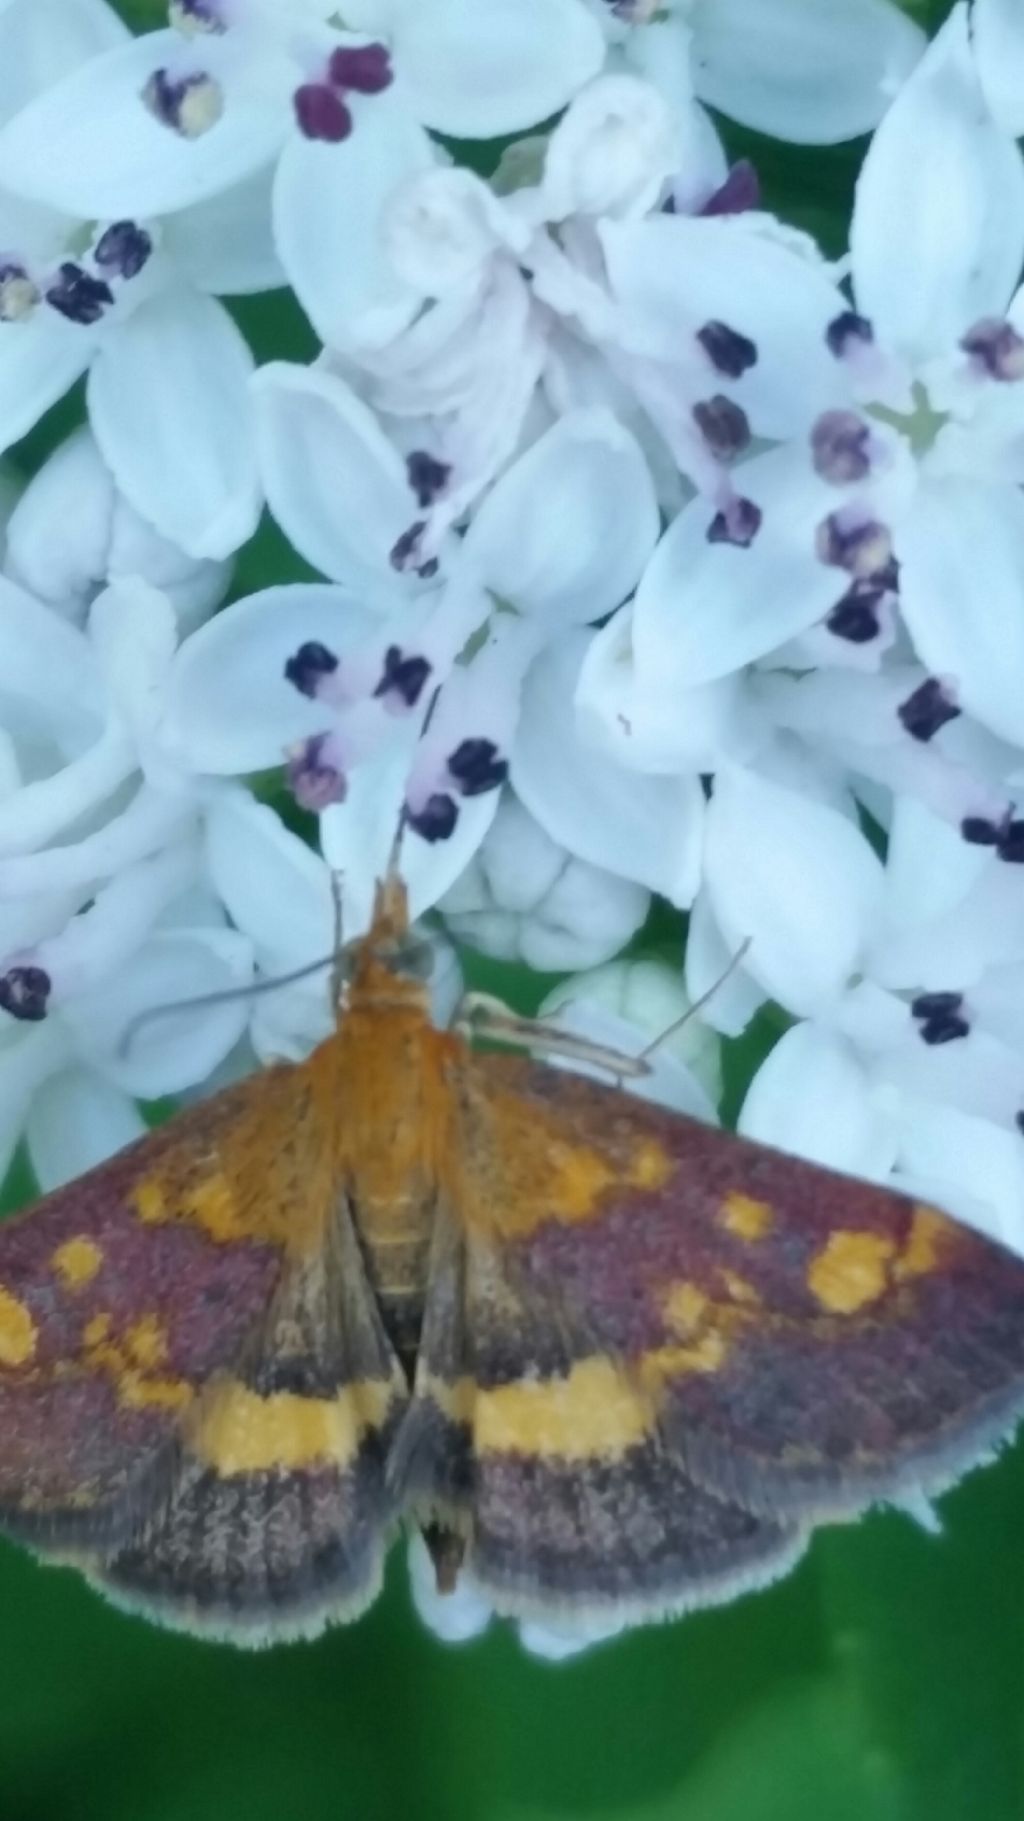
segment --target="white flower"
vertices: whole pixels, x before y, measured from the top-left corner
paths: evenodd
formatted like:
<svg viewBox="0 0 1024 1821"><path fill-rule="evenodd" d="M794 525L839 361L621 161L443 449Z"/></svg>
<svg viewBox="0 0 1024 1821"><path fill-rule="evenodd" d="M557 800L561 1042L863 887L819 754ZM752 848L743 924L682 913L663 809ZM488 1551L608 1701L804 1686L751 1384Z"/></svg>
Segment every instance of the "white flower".
<svg viewBox="0 0 1024 1821"><path fill-rule="evenodd" d="M984 112L962 6L956 9L875 134L858 185L852 237L852 277L860 314L850 309L825 274L768 236L753 254L732 222L660 220L605 225L601 232L615 294L666 360L687 325L693 279L681 261L710 232L721 238L704 282L721 288L731 256L755 294L705 305L719 325L722 389L777 446L736 466L732 506L714 516L703 498L685 505L662 540L639 586L627 629L607 628L582 694L626 761L659 770L704 744L698 763L760 765L779 725L797 727L793 709L831 760L891 790L913 790L976 840L1000 841L1011 816L1010 760L997 757L992 738L1022 747L1024 522L1019 485L1024 467L1024 347L1013 290L1024 254L1024 164L1017 149ZM751 663L805 673L806 689L789 675L768 692L737 674ZM697 712L697 741L669 730L672 696ZM612 720L635 704L639 736L628 742L613 736ZM935 738L958 715L959 733ZM908 636L924 669L909 665Z"/></svg>
<svg viewBox="0 0 1024 1821"><path fill-rule="evenodd" d="M66 439L30 480L8 518L2 566L6 574L39 600L79 626L84 623L93 600L105 584L136 575L160 590L173 605L182 636L204 621L222 602L230 580L231 561L190 556L145 522L119 491L89 429L82 427ZM61 526L61 536L54 537L54 525Z"/></svg>
<svg viewBox="0 0 1024 1821"><path fill-rule="evenodd" d="M248 1016L243 998L215 1008L187 1010L148 1023L121 1054L121 1039L139 1013L250 980L252 951L245 938L213 922L155 928L144 943L133 948L121 930L117 964L67 987L56 1004L29 1017L0 1012L0 1178L23 1128L37 1180L46 1191L104 1159L145 1128L134 1102L178 1093L204 1080L237 1043ZM95 907L74 920L62 941L65 949L73 947L80 932L83 948L102 946L111 931L105 930L97 946L88 925L94 920L111 922L109 900L98 899ZM119 896L119 911L133 914L136 881L127 871L108 892ZM3 978L7 997L12 991L11 972Z"/></svg>
<svg viewBox="0 0 1024 1821"><path fill-rule="evenodd" d="M739 1123L745 1133L854 1174L886 1179L932 1200L1024 1252L1024 1175L1020 1119L1024 1104L1024 975L1016 933L1024 913L1024 879L1016 868L1004 866L995 853L965 846L951 830L910 798L895 803L880 913L858 972L805 1022L785 1033L751 1084Z"/></svg>
<svg viewBox="0 0 1024 1821"><path fill-rule="evenodd" d="M423 126L458 138L518 132L558 112L603 61L602 36L580 0L484 0L470 8L458 0L422 0L344 9L353 31L339 31L328 23L335 6L322 0L194 0L171 11L182 28L151 32L94 59L29 103L0 137L0 165L17 193L74 214L150 216L188 207L280 161L282 181L345 185L352 179L344 142L377 135L381 124L415 159L427 145Z"/></svg>
<svg viewBox="0 0 1024 1821"><path fill-rule="evenodd" d="M655 958L639 957L607 963L572 977L550 991L539 1011L554 1026L632 1058L649 1051L649 1074L622 1078L620 1085L627 1091L710 1123L718 1123L717 1107L722 1093L721 1048L717 1035L692 1010L692 1002L678 970ZM573 1062L566 1066L608 1081L609 1071Z"/></svg>
<svg viewBox="0 0 1024 1821"><path fill-rule="evenodd" d="M849 138L872 129L923 51L924 34L889 0L752 0L667 0L656 6L649 0L592 0L621 59L662 86L671 99L687 91L690 80L701 100L757 130L802 143L826 143Z"/></svg>
<svg viewBox="0 0 1024 1821"><path fill-rule="evenodd" d="M519 961L540 972L592 967L616 954L642 925L650 903L648 892L638 885L574 859L543 831L510 791L503 795L491 826L465 870L439 903L448 927L457 938L498 959Z"/></svg>
<svg viewBox="0 0 1024 1821"><path fill-rule="evenodd" d="M630 592L654 542L658 521L653 489L640 449L606 410L574 412L552 427L506 471L461 537L444 541L437 575L431 558L420 575L396 575L395 546L415 550L417 465L403 463L360 400L334 376L279 364L261 371L258 382L263 470L271 506L298 549L341 584L337 590L292 591L306 606L286 620L271 599L234 606L192 641L179 673L172 716L183 748L202 753L206 770L235 772L279 761L285 745L296 745L291 778L309 807L322 809L325 856L346 878L355 930L363 927L404 800L410 819L405 858L416 914L446 891L484 837L515 740L522 681L535 655L567 625L603 616ZM438 686L441 693L422 741L423 718ZM617 538L609 551L605 531L614 514Z"/></svg>

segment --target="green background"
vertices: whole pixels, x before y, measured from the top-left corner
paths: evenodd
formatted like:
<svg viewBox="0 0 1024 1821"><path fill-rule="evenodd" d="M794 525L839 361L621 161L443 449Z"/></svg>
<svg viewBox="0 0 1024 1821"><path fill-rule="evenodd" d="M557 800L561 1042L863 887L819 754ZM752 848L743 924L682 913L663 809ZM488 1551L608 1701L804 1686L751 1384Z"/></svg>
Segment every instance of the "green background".
<svg viewBox="0 0 1024 1821"><path fill-rule="evenodd" d="M400 1549L383 1599L355 1628L253 1657L158 1632L108 1609L69 1572L42 1567L0 1543L0 1821L276 1821L397 1815L449 1821L566 1821L581 1815L628 1821L1010 1821L1024 1814L1024 1551L1024 1448L1018 1446L943 1502L944 1533L936 1539L891 1512L818 1536L800 1570L782 1585L723 1610L633 1635L560 1666L529 1659L502 1626L467 1647L444 1647L423 1631L409 1604ZM726 128L732 151L756 158L768 203L840 251L862 146L800 152ZM314 338L285 298L246 301L237 312L260 358L311 356ZM239 562L235 594L304 572L269 525ZM729 1113L776 1027L769 1015L727 1057ZM67 428L81 402L76 397L50 416L15 454L29 472ZM479 967L476 980L529 1007L552 982ZM638 944L645 952L678 952L679 928L661 914ZM8 1191L9 1207L28 1199L32 1189L22 1165ZM123 9L140 24L159 23L159 9L146 1ZM949 8L943 0L911 9L933 29Z"/></svg>

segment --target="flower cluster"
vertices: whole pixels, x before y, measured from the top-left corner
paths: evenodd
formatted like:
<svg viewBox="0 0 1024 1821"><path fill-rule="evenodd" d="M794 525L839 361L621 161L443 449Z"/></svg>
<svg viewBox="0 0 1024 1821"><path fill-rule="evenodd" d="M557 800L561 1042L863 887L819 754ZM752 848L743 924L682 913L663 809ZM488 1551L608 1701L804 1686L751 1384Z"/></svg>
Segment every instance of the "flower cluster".
<svg viewBox="0 0 1024 1821"><path fill-rule="evenodd" d="M560 1018L635 1048L703 1002L652 1081L661 1099L715 1118L720 1050L769 1001L782 1034L747 1090L741 1129L854 1173L903 1182L1024 1249L1024 158L1024 14L1014 0L959 0L932 42L889 0L345 0L258 0L171 0L166 26L133 38L105 0L0 3L0 430L9 449L84 375L85 418L26 481L12 465L0 491L0 1171L23 1134L42 1185L64 1181L142 1128L138 1101L199 1091L270 1056L304 1056L332 1020L324 977L204 1008L183 1001L299 969L333 945L332 873L343 880L344 936L360 934L399 821L414 915L436 911L436 1016L446 1018L460 989L455 944L571 979L554 995ZM742 126L810 145L870 134L842 259L762 206L756 169L730 160L709 108ZM224 301L288 287L319 343L314 359L257 359ZM295 553L291 580L240 595L231 576L266 510ZM671 957L619 959L658 896L688 918ZM121 1041L140 1010L180 1008Z"/></svg>

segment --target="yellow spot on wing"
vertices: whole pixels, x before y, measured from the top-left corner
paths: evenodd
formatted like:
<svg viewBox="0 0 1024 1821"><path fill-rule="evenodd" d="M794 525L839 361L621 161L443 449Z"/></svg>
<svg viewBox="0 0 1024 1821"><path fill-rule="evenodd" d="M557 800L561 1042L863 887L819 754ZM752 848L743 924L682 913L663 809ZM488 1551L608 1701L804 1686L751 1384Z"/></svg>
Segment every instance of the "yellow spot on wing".
<svg viewBox="0 0 1024 1821"><path fill-rule="evenodd" d="M0 1285L0 1366L17 1367L27 1364L34 1357L37 1341L37 1330L29 1309L12 1293Z"/></svg>
<svg viewBox="0 0 1024 1821"><path fill-rule="evenodd" d="M214 1171L207 1177L180 1191L172 1199L158 1178L144 1178L132 1191L134 1204L140 1220L148 1224L160 1224L176 1219L199 1226L216 1242L228 1243L254 1236L252 1224L240 1209L229 1180L222 1172Z"/></svg>
<svg viewBox="0 0 1024 1821"><path fill-rule="evenodd" d="M654 1410L648 1397L611 1361L597 1357L578 1362L564 1377L527 1380L490 1389L476 1389L472 1418L474 1443L481 1450L516 1452L560 1459L615 1458L650 1435L654 1426Z"/></svg>
<svg viewBox="0 0 1024 1821"><path fill-rule="evenodd" d="M739 1192L730 1192L725 1197L717 1217L721 1225L729 1232L742 1239L753 1242L764 1238L771 1229L774 1217L771 1204Z"/></svg>
<svg viewBox="0 0 1024 1821"><path fill-rule="evenodd" d="M161 1363L166 1356L166 1337L157 1317L145 1315L125 1331L122 1341L111 1340L112 1319L109 1313L100 1312L86 1323L82 1334L85 1363L90 1369L107 1373L111 1379L119 1402L124 1408L137 1409L149 1408L184 1409L194 1397L194 1387L185 1379L152 1374L152 1367Z"/></svg>
<svg viewBox="0 0 1024 1821"><path fill-rule="evenodd" d="M638 1144L624 1165L613 1163L597 1149L540 1134L537 1141L542 1148L536 1192L516 1210L502 1211L502 1229L506 1232L526 1232L550 1217L564 1222L583 1221L595 1214L605 1197L617 1191L633 1189L657 1189L667 1180L673 1169L672 1160L656 1141L645 1139Z"/></svg>
<svg viewBox="0 0 1024 1821"><path fill-rule="evenodd" d="M682 1281L670 1287L663 1303L663 1313L668 1326L683 1337L689 1337L697 1330L708 1307L709 1297L692 1282Z"/></svg>
<svg viewBox="0 0 1024 1821"><path fill-rule="evenodd" d="M163 1363L167 1356L167 1336L165 1328L156 1315L148 1313L125 1330L124 1346L135 1365L145 1369L150 1369Z"/></svg>
<svg viewBox="0 0 1024 1821"><path fill-rule="evenodd" d="M86 1236L77 1236L66 1241L55 1249L52 1258L53 1267L69 1289L81 1288L91 1282L100 1269L103 1259L102 1247Z"/></svg>
<svg viewBox="0 0 1024 1821"><path fill-rule="evenodd" d="M721 1368L728 1356L729 1344L724 1332L717 1328L711 1328L688 1346L667 1346L653 1350L642 1357L638 1367L641 1382L653 1393L661 1392L667 1380L691 1373L713 1374Z"/></svg>
<svg viewBox="0 0 1024 1821"><path fill-rule="evenodd" d="M210 1390L198 1411L189 1442L198 1459L221 1475L228 1476L277 1468L294 1471L325 1462L345 1467L356 1455L364 1431L381 1425L396 1391L390 1380L362 1380L344 1388L331 1398L317 1398L282 1392L263 1396L234 1380L226 1380Z"/></svg>
<svg viewBox="0 0 1024 1821"><path fill-rule="evenodd" d="M740 1275L728 1268L720 1268L719 1276L728 1295L732 1301L752 1307L761 1305L762 1299L755 1287Z"/></svg>
<svg viewBox="0 0 1024 1821"><path fill-rule="evenodd" d="M144 1179L133 1189L132 1198L140 1220L147 1224L158 1224L170 1218L162 1185L156 1179Z"/></svg>
<svg viewBox="0 0 1024 1821"><path fill-rule="evenodd" d="M940 1212L924 1204L919 1204L914 1208L909 1235L894 1265L894 1275L898 1280L930 1273L941 1265L943 1251L956 1231L951 1221Z"/></svg>
<svg viewBox="0 0 1024 1821"><path fill-rule="evenodd" d="M866 1231L838 1230L830 1235L828 1242L809 1264L807 1275L808 1287L819 1303L831 1313L851 1314L881 1297L889 1282L889 1268L896 1250L895 1242L887 1236Z"/></svg>

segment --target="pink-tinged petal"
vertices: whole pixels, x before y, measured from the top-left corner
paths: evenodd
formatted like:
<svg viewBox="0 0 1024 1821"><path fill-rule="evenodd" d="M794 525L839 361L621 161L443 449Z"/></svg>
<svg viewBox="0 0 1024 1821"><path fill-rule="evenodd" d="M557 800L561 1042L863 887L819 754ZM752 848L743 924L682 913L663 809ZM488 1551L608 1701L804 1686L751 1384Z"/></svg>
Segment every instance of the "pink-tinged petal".
<svg viewBox="0 0 1024 1821"><path fill-rule="evenodd" d="M747 1137L850 1174L884 1179L895 1162L898 1142L896 1118L882 1095L873 1094L869 1074L849 1042L816 1024L802 1022L784 1034L759 1069L747 1093L737 1127Z"/></svg>
<svg viewBox="0 0 1024 1821"><path fill-rule="evenodd" d="M925 48L924 34L889 0L772 0L699 0L693 19L695 85L700 96L716 108L755 129L795 143L832 143L852 138L874 127Z"/></svg>
<svg viewBox="0 0 1024 1821"><path fill-rule="evenodd" d="M30 1160L40 1191L47 1194L99 1164L143 1134L148 1128L133 1098L92 1069L78 1066L59 1071L37 1089L27 1115L26 1136Z"/></svg>
<svg viewBox="0 0 1024 1821"><path fill-rule="evenodd" d="M580 0L486 0L486 4L467 6L464 0L402 0L391 28L394 62L416 116L435 131L463 138L494 138L533 127L559 112L582 85L596 75L604 62L605 48L600 26Z"/></svg>
<svg viewBox="0 0 1024 1821"><path fill-rule="evenodd" d="M522 612L538 614L552 631L575 622L597 620L619 604L636 585L658 535L659 516L653 484L638 443L606 410L570 412L538 439L501 478L476 512L463 546L466 563L496 595ZM614 521L615 537L608 538L608 525Z"/></svg>
<svg viewBox="0 0 1024 1821"><path fill-rule="evenodd" d="M232 35L200 34L189 40L168 29L135 38L84 65L42 93L0 132L0 168L8 185L22 195L61 208L78 217L117 219L164 214L187 206L243 180L274 157L290 128L294 72L287 60L274 56L241 56ZM158 70L167 70L174 81L202 73L220 90L223 105L219 118L205 131L189 138L157 119L142 99L147 82Z"/></svg>
<svg viewBox="0 0 1024 1821"><path fill-rule="evenodd" d="M328 865L343 878L343 913L346 941L360 936L369 925L376 883L384 875L400 819L419 734L420 715L395 721L388 745L352 768L345 801L327 808L321 819L321 847ZM430 842L408 829L402 838L400 870L408 885L411 916L416 918L437 903L461 874L485 836L498 807L497 789L462 801L451 836Z"/></svg>
<svg viewBox="0 0 1024 1821"><path fill-rule="evenodd" d="M333 719L334 708L305 694L286 678L285 666L305 644L317 644L341 662L379 628L379 620L345 589L324 584L287 584L258 593L230 605L182 645L168 681L160 736L182 763L209 773L238 774L280 764L286 748L324 730Z"/></svg>
<svg viewBox="0 0 1024 1821"><path fill-rule="evenodd" d="M221 558L235 551L255 530L261 503L249 382L255 365L246 343L226 311L214 300L183 286L168 289L151 298L105 338L89 377L87 396L91 427L118 487L138 512L192 556Z"/></svg>
<svg viewBox="0 0 1024 1821"><path fill-rule="evenodd" d="M434 165L439 154L400 96L390 91L353 104L354 130L348 139L335 145L295 135L286 146L278 166L273 195L273 223L277 252L302 305L325 345L335 349L384 344L408 324L421 301L415 289L400 278L391 261L383 226L388 202L410 178Z"/></svg>
<svg viewBox="0 0 1024 1821"><path fill-rule="evenodd" d="M848 305L819 259L761 214L699 218L676 215L657 215L641 221L602 221L598 227L613 294L622 311L621 331L632 349L680 368L693 401L721 393L735 400L746 413L755 435L783 438L806 430L819 413L840 400L844 384L826 344L826 328ZM747 362L736 377L717 369L696 338L709 325L723 325L750 344Z"/></svg>
<svg viewBox="0 0 1024 1821"><path fill-rule="evenodd" d="M1024 133L1024 12L1018 0L973 0L971 23L975 61L988 107L1002 128L1016 139Z"/></svg>
<svg viewBox="0 0 1024 1821"><path fill-rule="evenodd" d="M414 592L417 581L397 575L390 561L391 551L416 518L416 504L400 454L383 434L371 411L342 380L321 369L274 362L260 369L253 382L257 411L257 441L262 475L271 511L298 552L324 574L356 590L390 591L392 607L401 590Z"/></svg>
<svg viewBox="0 0 1024 1821"><path fill-rule="evenodd" d="M970 47L966 4L958 4L875 134L858 179L851 242L857 309L873 321L879 340L914 360L949 351L978 319L1003 313L1018 279L1024 257L1024 161L1014 143L987 115Z"/></svg>
<svg viewBox="0 0 1024 1821"><path fill-rule="evenodd" d="M533 815L556 841L590 863L659 891L680 907L692 903L699 881L705 801L698 777L657 777L629 771L583 739L571 705L590 635L576 630L558 641L533 666L524 693L521 721L512 751L511 774L515 789Z"/></svg>
<svg viewBox="0 0 1024 1821"><path fill-rule="evenodd" d="M0 121L6 122L42 92L95 57L124 43L130 37L127 26L104 0L22 0L14 0L0 11Z"/></svg>
<svg viewBox="0 0 1024 1821"><path fill-rule="evenodd" d="M950 680L959 705L1018 748L1024 741L1024 495L1010 484L951 477L933 479L921 489L909 519L898 529L902 612L920 658L931 674Z"/></svg>
<svg viewBox="0 0 1024 1821"><path fill-rule="evenodd" d="M661 688L687 690L725 676L760 657L825 616L845 592L850 577L821 561L814 548L817 528L837 504L837 492L817 478L802 448L791 445L753 458L734 473L736 487L761 513L761 523L749 546L711 541L708 534L715 514L708 502L698 497L685 506L659 544L638 586L633 617L633 646L639 675L659 676Z"/></svg>
<svg viewBox="0 0 1024 1821"><path fill-rule="evenodd" d="M859 965L873 928L882 889L882 865L858 828L835 809L751 772L730 766L717 774L708 817L704 859L705 879L717 922L733 953L749 939L744 965L774 998L798 1015L812 1015L830 1006Z"/></svg>

